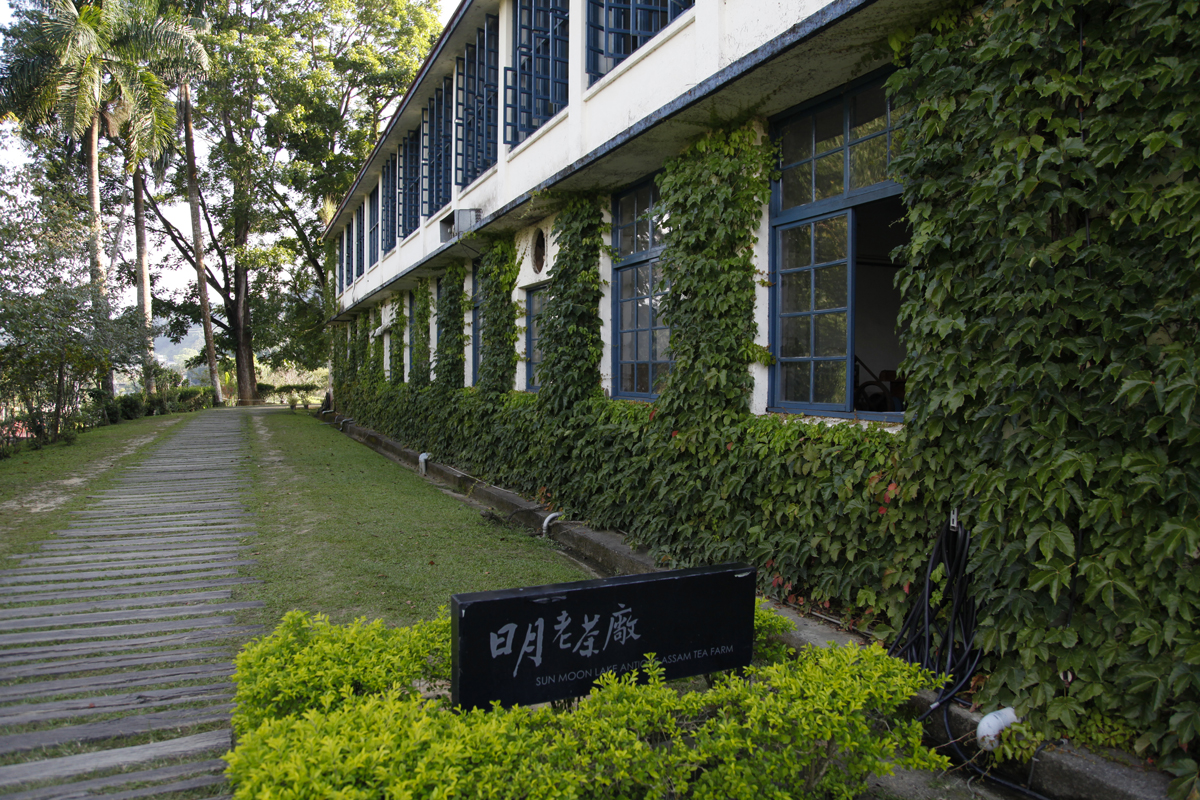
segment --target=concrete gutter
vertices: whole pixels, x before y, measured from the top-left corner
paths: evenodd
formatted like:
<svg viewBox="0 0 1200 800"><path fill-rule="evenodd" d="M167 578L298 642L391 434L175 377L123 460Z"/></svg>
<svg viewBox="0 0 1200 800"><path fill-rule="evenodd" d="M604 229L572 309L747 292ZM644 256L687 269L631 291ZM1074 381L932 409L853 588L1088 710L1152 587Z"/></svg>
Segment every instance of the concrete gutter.
<svg viewBox="0 0 1200 800"><path fill-rule="evenodd" d="M1000 776L1053 800L1166 800L1170 777L1115 750L1098 755L1063 741L1044 748L1031 765L1007 764L996 770ZM578 522L553 522L548 535L571 555L605 576L650 573L658 570L646 550L631 548L619 532L593 530ZM514 522L530 528L530 535L540 535L544 519L549 513L542 506L504 489L494 486L454 468L428 460L427 477L442 483L474 502L494 509L488 516ZM794 629L780 638L794 648L865 643L866 637L777 605L773 610L793 623ZM983 715L951 703L948 732L943 722L943 713L935 711L926 722L926 738L938 747L956 738L963 743L963 750L974 754L975 731ZM355 440L393 460L416 470L420 453L350 421L343 432ZM915 715L926 712L935 700L934 692L923 692L910 699L908 706ZM347 418L336 414L334 425Z"/></svg>

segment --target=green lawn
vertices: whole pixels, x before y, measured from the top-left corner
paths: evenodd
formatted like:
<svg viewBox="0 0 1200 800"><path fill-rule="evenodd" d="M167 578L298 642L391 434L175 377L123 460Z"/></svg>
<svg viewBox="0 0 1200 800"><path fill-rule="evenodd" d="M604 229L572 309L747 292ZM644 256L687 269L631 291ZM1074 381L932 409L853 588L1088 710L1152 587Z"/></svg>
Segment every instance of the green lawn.
<svg viewBox="0 0 1200 800"><path fill-rule="evenodd" d="M250 540L258 565L240 570L265 582L237 589L235 600L264 600L266 608L244 613L244 620L273 626L286 611L296 609L325 613L336 623L365 617L400 626L435 614L439 606L449 605L450 594L593 578L558 552L550 542L529 537L523 529L484 522L477 510L404 467L367 448L303 412L283 408L252 411L250 432L254 456L248 498L258 515L258 536Z"/></svg>
<svg viewBox="0 0 1200 800"><path fill-rule="evenodd" d="M113 467L128 465L145 453L147 446L189 418L185 413L161 417L149 417L96 429L80 435L74 444L60 443L33 450L27 446L14 456L0 461L0 565L13 555L28 552L54 530L64 527L70 518L69 511L83 507L85 493L93 493L103 487L115 473Z"/></svg>

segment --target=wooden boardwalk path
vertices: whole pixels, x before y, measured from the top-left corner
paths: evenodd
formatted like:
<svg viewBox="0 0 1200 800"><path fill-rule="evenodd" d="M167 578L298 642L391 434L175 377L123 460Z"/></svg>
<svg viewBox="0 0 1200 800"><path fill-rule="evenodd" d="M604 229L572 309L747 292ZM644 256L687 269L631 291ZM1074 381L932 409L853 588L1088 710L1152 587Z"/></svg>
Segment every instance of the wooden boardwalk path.
<svg viewBox="0 0 1200 800"><path fill-rule="evenodd" d="M232 409L204 413L183 423L141 463L122 472L113 488L96 495L71 524L14 568L0 570L0 797L9 800L103 797L109 800L162 796L195 798L229 796L219 756L230 748L231 659L236 647L260 630L236 624L231 612L261 604L230 602L233 586L251 581L238 575L238 567L251 564L245 540L255 532L238 496L244 482L238 471L248 457L244 434L245 415Z"/></svg>

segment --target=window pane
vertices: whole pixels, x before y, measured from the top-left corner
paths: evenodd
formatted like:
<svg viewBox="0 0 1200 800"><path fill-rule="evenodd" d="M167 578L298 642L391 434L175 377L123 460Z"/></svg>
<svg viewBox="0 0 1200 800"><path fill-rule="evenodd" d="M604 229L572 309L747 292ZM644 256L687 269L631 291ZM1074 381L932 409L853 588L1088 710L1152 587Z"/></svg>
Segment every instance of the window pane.
<svg viewBox="0 0 1200 800"><path fill-rule="evenodd" d="M815 115L815 152L820 153L841 147L844 141L843 118L843 109L840 103L838 105L819 112Z"/></svg>
<svg viewBox="0 0 1200 800"><path fill-rule="evenodd" d="M807 225L800 227L783 230L781 237L781 259L780 270L787 270L805 267L812 264L811 255L811 226Z"/></svg>
<svg viewBox="0 0 1200 800"><path fill-rule="evenodd" d="M651 192L652 190L650 185L644 185L636 191L636 215L643 216L650 210L651 200Z"/></svg>
<svg viewBox="0 0 1200 800"><path fill-rule="evenodd" d="M782 173L781 194L782 209L785 209L812 202L812 162L807 162L786 170Z"/></svg>
<svg viewBox="0 0 1200 800"><path fill-rule="evenodd" d="M781 313L789 313L812 311L811 270L797 273L786 273L780 276L781 298Z"/></svg>
<svg viewBox="0 0 1200 800"><path fill-rule="evenodd" d="M636 334L631 332L621 334L621 360L633 360L635 357L635 338Z"/></svg>
<svg viewBox="0 0 1200 800"><path fill-rule="evenodd" d="M810 116L786 125L782 133L781 140L781 152L782 164L786 165L810 158L812 154L812 121Z"/></svg>
<svg viewBox="0 0 1200 800"><path fill-rule="evenodd" d="M814 270L815 278L815 309L821 309L842 308L847 306L847 276L845 263Z"/></svg>
<svg viewBox="0 0 1200 800"><path fill-rule="evenodd" d="M636 226L636 240L634 246L634 252L641 252L650 248L650 221L646 218L637 219Z"/></svg>
<svg viewBox="0 0 1200 800"><path fill-rule="evenodd" d="M634 391L634 364L621 364L621 390L624 392L630 392Z"/></svg>
<svg viewBox="0 0 1200 800"><path fill-rule="evenodd" d="M623 228L618 229L620 244L618 250L621 257L628 256L634 252L634 228L632 224Z"/></svg>
<svg viewBox="0 0 1200 800"><path fill-rule="evenodd" d="M840 151L833 154L819 158L815 162L814 199L819 200L838 195L844 191L844 164L843 153Z"/></svg>
<svg viewBox="0 0 1200 800"><path fill-rule="evenodd" d="M661 292L665 290L664 278L662 269L658 262L656 261L651 263L651 279L656 292Z"/></svg>
<svg viewBox="0 0 1200 800"><path fill-rule="evenodd" d="M671 367L670 363L656 363L652 365L653 381L653 392L660 393L664 387L666 379Z"/></svg>
<svg viewBox="0 0 1200 800"><path fill-rule="evenodd" d="M793 402L810 402L810 373L811 365L809 361L800 363L786 363L782 365L782 388L784 401Z"/></svg>
<svg viewBox="0 0 1200 800"><path fill-rule="evenodd" d="M639 360L650 360L650 331L640 331L636 333L637 343L637 351L636 358ZM631 354L629 357L633 357Z"/></svg>
<svg viewBox="0 0 1200 800"><path fill-rule="evenodd" d="M646 328L650 327L650 305L649 298L641 298L633 301L637 303L637 328Z"/></svg>
<svg viewBox="0 0 1200 800"><path fill-rule="evenodd" d="M652 356L653 360L660 361L669 360L670 356L669 349L669 329L663 328L659 328L654 330L654 352Z"/></svg>
<svg viewBox="0 0 1200 800"><path fill-rule="evenodd" d="M852 146L849 151L850 159L850 176L851 188L862 188L886 180L887 153L886 136L881 135Z"/></svg>
<svg viewBox="0 0 1200 800"><path fill-rule="evenodd" d="M846 259L847 246L847 217L843 215L815 223L815 263L822 263Z"/></svg>
<svg viewBox="0 0 1200 800"><path fill-rule="evenodd" d="M643 265L636 268L636 295L641 296L649 295L649 287L650 269L648 265Z"/></svg>
<svg viewBox="0 0 1200 800"><path fill-rule="evenodd" d="M642 393L650 393L650 375L649 364L645 363L635 364L635 372L636 378L634 391Z"/></svg>
<svg viewBox="0 0 1200 800"><path fill-rule="evenodd" d="M813 355L818 357L839 356L846 354L847 334L846 324L847 316L845 312L838 313L820 314L813 317L814 322L813 326L814 330Z"/></svg>
<svg viewBox="0 0 1200 800"><path fill-rule="evenodd" d="M631 223L635 216L634 199L633 195L629 194L620 198L618 206L618 216L617 225L625 225Z"/></svg>
<svg viewBox="0 0 1200 800"><path fill-rule="evenodd" d="M632 298L634 294L635 283L630 274L629 270L623 270L617 274L620 287L619 298L623 300Z"/></svg>
<svg viewBox="0 0 1200 800"><path fill-rule="evenodd" d="M850 126L850 133L851 139L859 138L883 131L886 127L887 113L886 95L881 82L849 98Z"/></svg>
<svg viewBox="0 0 1200 800"><path fill-rule="evenodd" d="M845 404L845 361L833 361L831 362L814 362L815 382L815 388L813 402L841 404Z"/></svg>
<svg viewBox="0 0 1200 800"><path fill-rule="evenodd" d="M781 327L780 358L803 358L811 356L810 339L810 316L799 316L797 317L783 317Z"/></svg>
<svg viewBox="0 0 1200 800"><path fill-rule="evenodd" d="M635 304L635 300L621 302L620 326L622 330L628 330L636 327L636 311Z"/></svg>

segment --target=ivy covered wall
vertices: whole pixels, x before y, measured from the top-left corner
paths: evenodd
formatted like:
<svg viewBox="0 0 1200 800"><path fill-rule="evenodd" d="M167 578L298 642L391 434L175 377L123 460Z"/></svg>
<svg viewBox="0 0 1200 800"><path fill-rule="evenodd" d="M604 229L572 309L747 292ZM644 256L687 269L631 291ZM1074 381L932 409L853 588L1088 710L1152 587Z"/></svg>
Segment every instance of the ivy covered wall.
<svg viewBox="0 0 1200 800"><path fill-rule="evenodd" d="M1033 740L1066 733L1094 743L1132 744L1177 774L1173 794L1183 798L1195 787L1196 765L1186 753L1200 732L1200 414L1197 410L1200 229L1194 223L1200 200L1200 26L1196 4L1135 0L1122 5L1056 0L1036 3L997 2L940 17L912 36L892 36L900 62L889 89L908 114L894 161L913 233L900 279L910 410L902 433L747 413L748 366L767 356L753 344L754 263L747 259L760 219L772 159L755 126L711 132L667 165L658 183L675 228L662 259L673 281L665 304L677 366L655 405L605 400L599 391L602 216L596 198L569 197L554 224L559 250L543 328L544 386L539 394L443 388L438 404L420 382L419 354L411 383L394 387L356 371L354 347L335 372L337 405L361 423L593 523L626 530L668 567L743 559L759 566L765 592L804 607L835 607L851 625L868 625L885 637L900 622L941 520L956 506L974 534L973 584L982 608L981 704L1015 704ZM488 335L511 343L517 314L505 311L502 288L488 306ZM482 374L511 375L511 350L485 341ZM500 241L483 258L507 277L512 255Z"/></svg>

